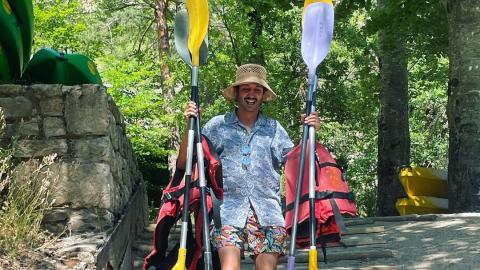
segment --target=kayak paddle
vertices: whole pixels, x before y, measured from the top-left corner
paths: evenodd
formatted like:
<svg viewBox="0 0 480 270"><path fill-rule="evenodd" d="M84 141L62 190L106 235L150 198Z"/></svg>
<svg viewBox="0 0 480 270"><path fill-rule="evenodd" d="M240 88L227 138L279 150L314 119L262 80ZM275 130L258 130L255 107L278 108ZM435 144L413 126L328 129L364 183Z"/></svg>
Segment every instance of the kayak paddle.
<svg viewBox="0 0 480 270"><path fill-rule="evenodd" d="M317 83L316 72L317 67L323 60L326 56L330 48L333 35L333 24L334 18L333 9L333 5L324 1L307 4L313 1L306 0L306 8L304 14L301 47L302 57L308 68L308 78L309 88L305 110L306 117L315 111L316 84ZM304 124L302 141L301 156L299 163L299 171L296 185L296 189L294 205L294 212L292 225L291 239L287 270L295 270L295 247L298 219L299 203L301 191L306 154L307 138L309 143L309 197L310 219L310 239L309 262L309 269L314 270L318 269L317 264L316 237L315 200L315 132L314 127Z"/></svg>
<svg viewBox="0 0 480 270"><path fill-rule="evenodd" d="M191 67L192 65L192 61L189 49L188 48L189 24L188 14L186 10L179 10L175 17L175 22L174 37L175 45L177 52L184 61ZM205 38L202 42L200 49L200 64L202 65L206 63L208 52L208 36L205 36Z"/></svg>
<svg viewBox="0 0 480 270"><path fill-rule="evenodd" d="M182 216L181 237L177 262L171 270L185 270L186 255L187 251L186 247L187 237L189 201L189 195L193 161L193 148L195 136L197 140L196 148L197 152L197 165L199 176L199 184L201 192L201 207L203 218L203 227L204 255L205 269L211 269L212 265L207 218L208 214L206 204L206 184L204 168L203 151L201 142L200 123L200 119L198 115L195 117L190 117L189 122L187 153L187 160L185 178L184 205ZM191 100L195 102L199 109L198 80L198 67L200 63L200 58L199 54L201 45L208 31L208 21L209 17L207 0L187 0L188 20L188 48L192 57L187 57L183 50L181 55L188 64L191 58L192 72L192 81ZM185 20L180 17L179 22L185 22Z"/></svg>
<svg viewBox="0 0 480 270"><path fill-rule="evenodd" d="M333 3L332 0L305 0L303 9L302 18L302 22L305 14L306 9L310 4L314 3L323 2L329 4L331 4L333 7Z"/></svg>

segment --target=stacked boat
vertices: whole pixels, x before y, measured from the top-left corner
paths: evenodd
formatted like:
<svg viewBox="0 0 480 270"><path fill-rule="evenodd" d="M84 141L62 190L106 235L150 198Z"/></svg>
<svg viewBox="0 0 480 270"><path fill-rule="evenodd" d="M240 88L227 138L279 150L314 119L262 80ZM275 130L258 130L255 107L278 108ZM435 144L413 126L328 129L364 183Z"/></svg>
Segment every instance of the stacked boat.
<svg viewBox="0 0 480 270"><path fill-rule="evenodd" d="M446 171L431 168L406 166L399 171L399 179L408 197L398 199L396 203L396 208L400 215L417 214L444 213L448 212L448 177Z"/></svg>
<svg viewBox="0 0 480 270"><path fill-rule="evenodd" d="M83 54L75 54L77 53L67 54L61 53L49 48L43 48L34 54L32 58L27 65L23 77L27 82L32 83L57 84L69 85L88 84L102 84L102 81L98 71L93 61Z"/></svg>
<svg viewBox="0 0 480 270"><path fill-rule="evenodd" d="M57 84L71 85L80 84L102 84L101 78L93 61L86 56L81 54L65 54L49 48L42 49L35 53L30 61L34 30L34 17L32 0L0 0L0 84L21 82L32 83Z"/></svg>

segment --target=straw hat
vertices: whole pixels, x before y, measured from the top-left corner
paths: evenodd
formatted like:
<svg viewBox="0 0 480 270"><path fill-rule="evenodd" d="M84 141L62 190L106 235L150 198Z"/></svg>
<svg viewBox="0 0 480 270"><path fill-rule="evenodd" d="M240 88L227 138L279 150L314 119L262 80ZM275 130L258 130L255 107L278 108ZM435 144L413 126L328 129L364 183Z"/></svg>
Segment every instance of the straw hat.
<svg viewBox="0 0 480 270"><path fill-rule="evenodd" d="M231 85L223 91L223 96L228 100L235 101L235 93L234 88L240 85L250 83L257 83L261 85L265 88L264 97L263 101L271 101L275 100L277 96L270 87L267 83L267 73L264 67L256 64L246 64L237 68L236 73L236 81Z"/></svg>

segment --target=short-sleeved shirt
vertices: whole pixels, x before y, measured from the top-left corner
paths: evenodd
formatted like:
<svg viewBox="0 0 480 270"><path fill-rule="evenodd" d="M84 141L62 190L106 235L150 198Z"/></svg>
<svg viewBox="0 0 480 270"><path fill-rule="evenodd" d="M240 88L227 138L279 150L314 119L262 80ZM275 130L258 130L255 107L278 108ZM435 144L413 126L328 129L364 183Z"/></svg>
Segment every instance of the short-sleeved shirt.
<svg viewBox="0 0 480 270"><path fill-rule="evenodd" d="M250 205L258 216L258 221L261 226L285 226L285 222L282 214L281 205L280 182L281 166L286 160L286 154L294 146L287 133L278 121L264 116L261 113L250 131L240 123L235 111L224 115L216 116L206 123L202 132L212 143L214 149L219 156L222 163L223 175L224 200L220 208L220 213L222 225L229 225L240 228L245 226ZM246 153L241 148L247 145L251 148L248 154L251 161L247 166L241 163Z"/></svg>

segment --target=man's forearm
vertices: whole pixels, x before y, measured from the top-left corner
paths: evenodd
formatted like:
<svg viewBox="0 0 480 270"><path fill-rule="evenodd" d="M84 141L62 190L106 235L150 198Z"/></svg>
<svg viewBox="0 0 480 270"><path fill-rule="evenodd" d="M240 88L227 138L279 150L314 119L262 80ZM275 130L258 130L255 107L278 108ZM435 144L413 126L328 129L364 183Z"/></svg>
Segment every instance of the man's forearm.
<svg viewBox="0 0 480 270"><path fill-rule="evenodd" d="M187 148L188 146L188 129L187 131L183 136L179 151L177 161L177 165L176 163L177 168L184 170L186 169Z"/></svg>

